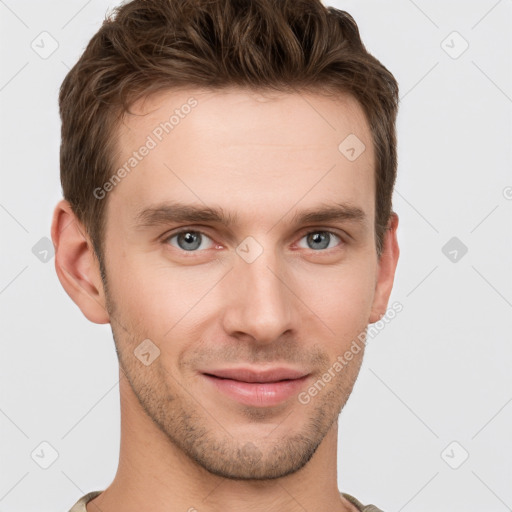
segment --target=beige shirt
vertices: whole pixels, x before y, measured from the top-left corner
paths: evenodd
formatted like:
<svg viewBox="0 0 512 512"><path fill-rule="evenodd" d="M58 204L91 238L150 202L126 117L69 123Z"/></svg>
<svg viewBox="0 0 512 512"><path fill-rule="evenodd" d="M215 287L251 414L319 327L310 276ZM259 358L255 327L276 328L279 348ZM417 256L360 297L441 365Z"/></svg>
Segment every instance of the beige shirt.
<svg viewBox="0 0 512 512"><path fill-rule="evenodd" d="M93 491L80 498L70 510L69 512L87 512L86 508L86 504L100 494L103 491ZM345 498L351 503L361 512L382 512L382 510L377 508L373 505L364 505L351 495L344 493L340 494Z"/></svg>

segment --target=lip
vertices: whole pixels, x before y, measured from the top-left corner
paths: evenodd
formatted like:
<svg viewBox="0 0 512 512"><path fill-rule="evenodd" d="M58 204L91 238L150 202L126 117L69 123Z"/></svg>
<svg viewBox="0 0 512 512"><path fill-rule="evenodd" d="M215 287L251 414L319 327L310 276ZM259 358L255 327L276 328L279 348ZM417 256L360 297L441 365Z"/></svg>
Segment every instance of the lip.
<svg viewBox="0 0 512 512"><path fill-rule="evenodd" d="M301 371L287 368L277 368L258 371L246 368L233 369L213 370L202 373L203 377L225 395L241 404L259 407L268 407L277 405L297 394L310 375Z"/></svg>
<svg viewBox="0 0 512 512"><path fill-rule="evenodd" d="M215 369L202 372L202 373L211 375L222 378L252 383L264 383L275 382L285 380L299 379L307 375L307 372L301 371L296 369L283 367L277 367L265 369L257 369L245 367L238 368L222 369L215 370Z"/></svg>

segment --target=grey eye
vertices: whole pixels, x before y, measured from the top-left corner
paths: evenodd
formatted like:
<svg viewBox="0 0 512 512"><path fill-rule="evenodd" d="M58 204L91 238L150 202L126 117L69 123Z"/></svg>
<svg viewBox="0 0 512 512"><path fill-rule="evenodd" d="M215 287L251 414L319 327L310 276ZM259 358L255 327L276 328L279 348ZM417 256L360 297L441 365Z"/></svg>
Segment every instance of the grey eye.
<svg viewBox="0 0 512 512"><path fill-rule="evenodd" d="M337 244L332 244L331 242L336 242L336 239L341 240L336 234L328 231L314 231L309 233L304 237L302 238L306 238L307 248L315 250L321 250L333 247Z"/></svg>
<svg viewBox="0 0 512 512"><path fill-rule="evenodd" d="M175 234L168 239L170 244L180 249L188 252L197 250L199 248L204 244L205 240L211 240L207 236L197 231L187 230ZM202 247L203 249L206 247Z"/></svg>

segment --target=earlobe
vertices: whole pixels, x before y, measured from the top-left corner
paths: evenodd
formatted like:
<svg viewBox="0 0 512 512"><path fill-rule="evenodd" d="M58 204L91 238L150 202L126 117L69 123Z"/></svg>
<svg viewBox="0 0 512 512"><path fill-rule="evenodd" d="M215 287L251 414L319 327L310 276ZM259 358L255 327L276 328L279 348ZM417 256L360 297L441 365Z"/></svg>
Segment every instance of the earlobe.
<svg viewBox="0 0 512 512"><path fill-rule="evenodd" d="M374 323L381 319L384 315L387 309L389 299L393 285L396 267L398 262L399 254L399 248L397 239L398 215L394 212L392 212L384 239L383 250L378 262L375 293L369 323Z"/></svg>
<svg viewBox="0 0 512 512"><path fill-rule="evenodd" d="M61 200L56 206L54 211L51 230L51 234L55 250L55 267L59 280L66 292L77 305L85 316L92 322L100 324L109 323L109 317L107 312L103 286L100 273L99 264L90 241L83 226L73 212L69 201Z"/></svg>

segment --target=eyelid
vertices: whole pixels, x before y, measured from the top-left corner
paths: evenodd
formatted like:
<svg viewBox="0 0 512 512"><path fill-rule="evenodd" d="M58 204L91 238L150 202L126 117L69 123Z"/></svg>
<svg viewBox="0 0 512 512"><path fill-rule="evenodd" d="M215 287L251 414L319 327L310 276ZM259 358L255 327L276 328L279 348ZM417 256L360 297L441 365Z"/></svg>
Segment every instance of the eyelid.
<svg viewBox="0 0 512 512"><path fill-rule="evenodd" d="M199 233L208 237L211 238L204 229L203 227L191 226L181 226L168 231L167 231L159 237L166 240L171 237L178 235L184 232L194 232Z"/></svg>
<svg viewBox="0 0 512 512"><path fill-rule="evenodd" d="M311 233L324 232L333 234L337 236L342 240L345 236L349 237L350 235L344 231L336 228L331 227L315 226L309 226L300 231L302 237Z"/></svg>

